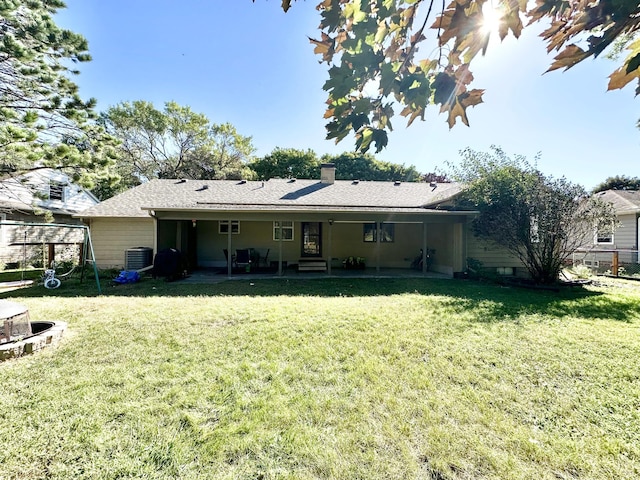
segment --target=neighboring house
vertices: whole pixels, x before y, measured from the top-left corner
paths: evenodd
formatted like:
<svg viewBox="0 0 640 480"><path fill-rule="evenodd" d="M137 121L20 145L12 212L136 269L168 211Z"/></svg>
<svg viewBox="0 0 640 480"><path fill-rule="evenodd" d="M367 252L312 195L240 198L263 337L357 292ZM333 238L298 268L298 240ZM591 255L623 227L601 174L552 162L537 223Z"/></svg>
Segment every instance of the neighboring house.
<svg viewBox="0 0 640 480"><path fill-rule="evenodd" d="M603 271L611 267L613 251L618 251L620 264L638 263L638 249L640 234L640 191L614 190L607 190L595 194L595 197L612 204L618 221L618 226L595 228L592 236L585 239L578 253L574 254L574 261L598 268Z"/></svg>
<svg viewBox="0 0 640 480"><path fill-rule="evenodd" d="M72 183L67 175L52 169L40 169L19 176L6 178L0 182L0 221L7 224L0 223L0 263L9 265L36 258L40 260L45 257L50 258L55 255L55 248L75 247L84 241L82 229L58 227L41 227L35 224L52 223L64 225L79 225L83 223L73 216L85 209L100 203L91 193ZM46 212L51 213L53 220L44 216Z"/></svg>
<svg viewBox="0 0 640 480"><path fill-rule="evenodd" d="M606 229L602 229L594 233L593 244L596 248L607 249L624 249L637 250L640 231L640 191L614 190L608 190L594 194L598 198L613 205L619 224L616 228Z"/></svg>
<svg viewBox="0 0 640 480"><path fill-rule="evenodd" d="M190 267L230 267L226 259L230 252L247 249L256 253L253 264L281 271L286 267L330 272L345 265L345 260L351 257L364 259L367 268L416 268L414 261L421 251L429 252L428 269L449 275L466 270L467 250L471 247L481 259L493 256L504 263L505 255L477 246L477 240L468 237L468 224L475 212L454 210L452 201L462 188L459 184L350 181L336 181L334 164L322 164L320 180L273 179L266 181L247 181L153 180L107 200L77 215L89 224L98 267L123 267L129 251L146 246L156 252L175 247L186 256Z"/></svg>

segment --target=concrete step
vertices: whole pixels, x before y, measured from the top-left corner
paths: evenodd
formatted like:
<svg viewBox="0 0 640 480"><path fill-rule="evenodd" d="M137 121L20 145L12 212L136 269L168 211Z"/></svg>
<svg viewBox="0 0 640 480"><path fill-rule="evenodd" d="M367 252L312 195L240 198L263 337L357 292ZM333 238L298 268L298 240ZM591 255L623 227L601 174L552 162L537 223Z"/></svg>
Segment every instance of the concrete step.
<svg viewBox="0 0 640 480"><path fill-rule="evenodd" d="M305 271L318 271L323 272L327 271L327 264L326 260L321 260L323 259L316 260L300 259L298 263L298 271L302 272Z"/></svg>

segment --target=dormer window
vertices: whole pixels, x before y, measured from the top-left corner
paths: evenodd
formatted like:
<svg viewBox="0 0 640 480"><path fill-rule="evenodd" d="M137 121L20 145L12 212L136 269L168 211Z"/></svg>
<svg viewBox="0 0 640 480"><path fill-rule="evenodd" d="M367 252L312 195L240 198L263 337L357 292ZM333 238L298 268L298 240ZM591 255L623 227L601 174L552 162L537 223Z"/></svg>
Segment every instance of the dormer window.
<svg viewBox="0 0 640 480"><path fill-rule="evenodd" d="M66 184L62 182L51 181L49 185L49 200L55 200L64 201L64 195Z"/></svg>

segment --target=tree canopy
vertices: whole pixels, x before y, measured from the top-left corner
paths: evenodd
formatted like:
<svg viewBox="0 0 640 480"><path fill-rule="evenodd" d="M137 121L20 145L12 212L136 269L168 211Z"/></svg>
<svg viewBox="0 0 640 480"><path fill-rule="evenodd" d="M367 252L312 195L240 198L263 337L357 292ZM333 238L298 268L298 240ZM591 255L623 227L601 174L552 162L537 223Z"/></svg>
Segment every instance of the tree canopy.
<svg viewBox="0 0 640 480"><path fill-rule="evenodd" d="M343 180L387 181L396 181L415 182L421 180L421 174L412 166L407 167L403 165L378 160L370 154L365 154L354 152L345 152L338 155L324 155L322 158L323 163L334 163L336 166L336 180Z"/></svg>
<svg viewBox="0 0 640 480"><path fill-rule="evenodd" d="M520 259L536 282L546 284L557 282L564 260L587 240L592 239L598 226L615 225L615 215L611 206L594 197L588 196L584 188L563 178L555 179L542 173L522 156L509 157L501 148L493 147L493 152L483 153L467 149L462 152L462 160L458 166L452 167L452 177L468 184L460 198L460 206L476 209L480 212L473 222L472 227L477 235L501 245Z"/></svg>
<svg viewBox="0 0 640 480"><path fill-rule="evenodd" d="M255 160L250 164L250 168L254 171L259 180L268 180L272 178L296 178L303 179L318 178L319 174L320 163L316 153L312 149L302 150L291 148L283 148L277 147L270 153L261 158Z"/></svg>
<svg viewBox="0 0 640 480"><path fill-rule="evenodd" d="M640 28L640 3L630 0L605 1L525 0L453 0L448 5L432 0L321 0L317 7L321 15L320 36L310 41L315 45L315 51L329 67L329 78L323 88L328 92L327 125L327 138L340 141L350 133L355 134L357 148L365 153L373 144L378 152L387 145L395 103L401 108L400 115L406 118L409 125L420 117L423 121L427 105L438 105L451 128L459 120L469 126L467 109L482 102L484 89L472 88L473 76L470 63L476 56L487 51L491 32L486 26L489 16L497 16L499 38L503 39L510 33L517 37L531 24L544 21L550 23L541 35L549 52L556 54L548 70L568 69L587 58L596 57L618 40L628 47L629 53L620 66L610 75L609 89L622 88L633 80L640 81L640 39L635 39L633 34ZM292 0L282 0L282 8L286 11L292 6Z"/></svg>
<svg viewBox="0 0 640 480"><path fill-rule="evenodd" d="M599 184L593 189L593 193L597 193L602 191L611 190L640 190L640 177L631 177L623 175L616 175L618 176L609 177L603 182Z"/></svg>
<svg viewBox="0 0 640 480"><path fill-rule="evenodd" d="M78 73L72 65L90 60L87 42L82 36L58 27L52 18L56 11L65 6L61 0L37 0L23 1L9 0L0 3L0 169L7 175L37 168L51 167L63 170L85 185L91 183L91 176L112 162L112 140L95 124L94 99L84 101L80 98L77 85L70 78Z"/></svg>
<svg viewBox="0 0 640 480"><path fill-rule="evenodd" d="M190 107L180 105L175 102L167 102L162 110L156 109L152 103L144 101L121 102L111 107L102 115L101 122L109 132L120 141L118 173L122 180L121 186L125 188L156 178L225 179L247 178L251 173L247 166L254 151L250 137L240 135L231 124L212 124L205 115L192 111Z"/></svg>
<svg viewBox="0 0 640 480"><path fill-rule="evenodd" d="M267 180L271 178L319 179L321 163L334 163L336 167L336 180L393 181L397 180L410 182L421 181L423 177L413 166L407 166L378 160L370 154L347 152L337 155L324 155L319 159L316 153L310 149L305 151L291 148L276 148L269 154L259 159L254 160L249 166L255 173L258 179Z"/></svg>

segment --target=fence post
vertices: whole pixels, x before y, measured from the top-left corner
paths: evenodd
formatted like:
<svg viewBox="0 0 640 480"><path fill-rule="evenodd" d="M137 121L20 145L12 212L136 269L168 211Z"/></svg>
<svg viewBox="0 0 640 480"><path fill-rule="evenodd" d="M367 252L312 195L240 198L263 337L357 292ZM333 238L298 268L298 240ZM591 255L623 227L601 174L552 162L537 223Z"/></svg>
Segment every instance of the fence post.
<svg viewBox="0 0 640 480"><path fill-rule="evenodd" d="M618 277L618 266L619 260L618 251L614 251L613 254L612 268L612 272L615 277Z"/></svg>

